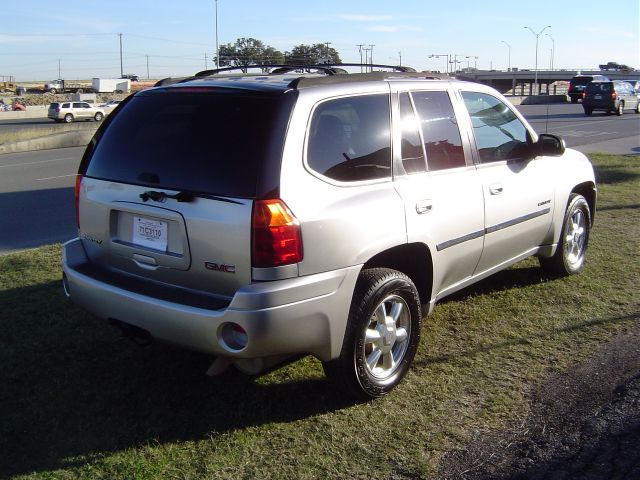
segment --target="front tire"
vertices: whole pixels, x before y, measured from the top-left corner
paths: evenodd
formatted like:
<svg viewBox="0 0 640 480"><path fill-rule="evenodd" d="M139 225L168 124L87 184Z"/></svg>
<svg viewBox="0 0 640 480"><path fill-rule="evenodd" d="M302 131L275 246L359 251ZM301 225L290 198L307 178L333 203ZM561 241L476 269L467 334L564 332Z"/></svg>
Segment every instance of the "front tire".
<svg viewBox="0 0 640 480"><path fill-rule="evenodd" d="M363 269L358 279L351 305L342 348L339 358L328 362L323 362L324 371L328 378L357 399L364 401L385 395L401 382L408 370L414 357L419 343L421 311L419 295L413 282L403 273L385 268Z"/></svg>
<svg viewBox="0 0 640 480"><path fill-rule="evenodd" d="M102 121L103 117L104 117L102 113L101 112L97 112L94 117L94 119L97 123L98 122Z"/></svg>
<svg viewBox="0 0 640 480"><path fill-rule="evenodd" d="M544 272L551 276L566 276L579 273L583 269L591 226L591 214L589 206L585 198L578 194L573 193L570 197L564 219L559 243L555 254L549 258L540 258L540 264Z"/></svg>

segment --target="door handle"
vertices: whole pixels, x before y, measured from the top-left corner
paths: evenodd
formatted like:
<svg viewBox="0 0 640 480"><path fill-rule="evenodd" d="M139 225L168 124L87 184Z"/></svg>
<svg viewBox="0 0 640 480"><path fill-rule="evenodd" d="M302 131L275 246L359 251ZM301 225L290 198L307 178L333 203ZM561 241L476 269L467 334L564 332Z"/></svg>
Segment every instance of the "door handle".
<svg viewBox="0 0 640 480"><path fill-rule="evenodd" d="M416 203L416 211L418 214L422 214L430 212L432 209L432 201L429 199L425 200L421 200Z"/></svg>
<svg viewBox="0 0 640 480"><path fill-rule="evenodd" d="M503 193L503 185L499 183L491 185L490 184L489 190L492 196L493 195L497 195Z"/></svg>

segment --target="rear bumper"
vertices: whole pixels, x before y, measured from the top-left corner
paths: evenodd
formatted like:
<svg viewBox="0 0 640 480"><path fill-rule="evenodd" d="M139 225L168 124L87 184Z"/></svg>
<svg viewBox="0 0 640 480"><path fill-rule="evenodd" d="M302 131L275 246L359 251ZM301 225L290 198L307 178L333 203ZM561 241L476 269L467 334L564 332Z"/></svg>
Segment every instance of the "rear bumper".
<svg viewBox="0 0 640 480"><path fill-rule="evenodd" d="M146 330L156 339L188 348L231 358L246 359L293 354L311 354L326 361L337 357L340 353L353 291L360 270L358 266L298 278L250 284L239 289L228 305L219 309L209 309L161 299L127 290L85 273L88 260L80 239L73 239L63 246L63 264L65 291L72 300L100 318L117 320ZM247 332L247 345L241 349L230 348L223 338L223 328L230 323L240 325Z"/></svg>

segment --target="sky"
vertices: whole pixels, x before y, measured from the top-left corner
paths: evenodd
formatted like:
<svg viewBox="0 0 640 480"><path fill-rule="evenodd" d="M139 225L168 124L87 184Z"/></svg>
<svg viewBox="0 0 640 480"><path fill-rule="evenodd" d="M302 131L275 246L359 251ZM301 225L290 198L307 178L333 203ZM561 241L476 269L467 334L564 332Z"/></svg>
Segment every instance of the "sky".
<svg viewBox="0 0 640 480"><path fill-rule="evenodd" d="M359 45L372 46L373 63L409 65L419 70L446 71L448 59L429 55L450 55L460 61L457 68L472 67L501 70L511 67L534 69L536 57L536 37L526 26L538 34L538 69L549 69L552 61L555 69L596 69L598 65L611 61L640 68L639 0L618 0L611 11L602 0L560 1L537 0L525 2L495 0L456 0L442 1L420 0L334 0L298 1L272 0L66 0L52 3L44 0L7 1L1 9L2 25L0 29L0 76L14 76L19 81L44 81L57 78L76 79L120 76L120 38L122 42L123 72L154 78L188 75L212 66L216 35L216 5L219 44L233 43L240 37L251 37L284 52L300 44L330 43L344 62L360 62Z"/></svg>

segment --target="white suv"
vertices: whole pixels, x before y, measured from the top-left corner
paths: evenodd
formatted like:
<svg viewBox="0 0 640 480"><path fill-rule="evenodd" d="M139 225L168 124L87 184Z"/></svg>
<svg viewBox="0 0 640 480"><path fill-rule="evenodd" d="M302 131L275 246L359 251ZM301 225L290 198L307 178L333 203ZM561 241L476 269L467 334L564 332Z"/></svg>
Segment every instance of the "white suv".
<svg viewBox="0 0 640 480"><path fill-rule="evenodd" d="M99 122L104 118L105 112L103 108L93 106L87 102L69 101L67 102L55 102L50 104L47 116L57 122L71 123L75 120L90 120L92 119Z"/></svg>
<svg viewBox="0 0 640 480"><path fill-rule="evenodd" d="M67 295L90 312L134 332L218 356L208 373L219 373L230 364L252 374L293 355L312 354L322 361L328 376L357 397L366 399L386 394L403 379L418 348L421 318L442 298L530 256L537 255L544 270L553 275L575 274L582 269L597 198L593 169L585 155L565 148L562 140L552 135L537 134L505 98L487 86L445 79L431 79L411 71L344 74L344 67L309 66L303 75L287 67L256 75L224 75L212 70L168 86L172 81L129 97L99 129L83 157L75 185L79 237L64 245L64 287Z"/></svg>

